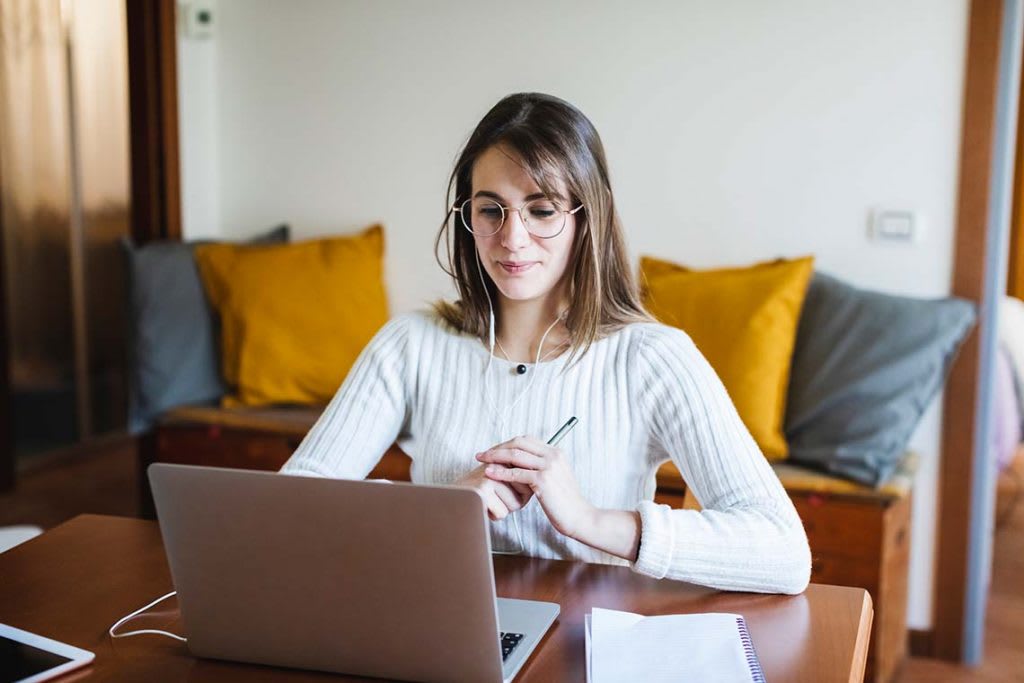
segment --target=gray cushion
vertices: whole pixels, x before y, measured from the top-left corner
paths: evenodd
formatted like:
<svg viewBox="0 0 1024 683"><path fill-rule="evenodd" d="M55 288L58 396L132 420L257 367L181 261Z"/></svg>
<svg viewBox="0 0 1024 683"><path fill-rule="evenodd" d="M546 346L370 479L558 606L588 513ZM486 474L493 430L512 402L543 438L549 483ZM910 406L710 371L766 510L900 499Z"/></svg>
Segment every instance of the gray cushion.
<svg viewBox="0 0 1024 683"><path fill-rule="evenodd" d="M126 239L122 242L126 256L128 275L130 355L128 428L133 435L149 428L160 413L179 405L217 401L226 391L220 375L216 325L213 313L207 301L193 255L193 247L201 242L154 242L138 247ZM282 225L256 238L253 243L287 242L289 238L289 226Z"/></svg>
<svg viewBox="0 0 1024 683"><path fill-rule="evenodd" d="M818 271L811 281L798 328L788 395L785 430L793 462L876 487L891 477L923 412L941 388L960 344L975 322L975 305L958 297L930 300L896 296L859 289Z"/></svg>

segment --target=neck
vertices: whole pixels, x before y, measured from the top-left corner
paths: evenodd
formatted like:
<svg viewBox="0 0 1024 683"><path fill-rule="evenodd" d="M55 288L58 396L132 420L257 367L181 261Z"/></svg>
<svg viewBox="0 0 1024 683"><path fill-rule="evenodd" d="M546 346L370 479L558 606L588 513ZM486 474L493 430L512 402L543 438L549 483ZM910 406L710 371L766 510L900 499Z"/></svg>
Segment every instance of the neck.
<svg viewBox="0 0 1024 683"><path fill-rule="evenodd" d="M560 298L550 297L542 301L512 301L500 296L500 314L496 335L511 360L518 362L534 363L537 359L538 349L543 357L570 338L564 320L560 320L552 327L558 317L567 308ZM543 349L540 349L541 340L550 327L551 328L544 340Z"/></svg>

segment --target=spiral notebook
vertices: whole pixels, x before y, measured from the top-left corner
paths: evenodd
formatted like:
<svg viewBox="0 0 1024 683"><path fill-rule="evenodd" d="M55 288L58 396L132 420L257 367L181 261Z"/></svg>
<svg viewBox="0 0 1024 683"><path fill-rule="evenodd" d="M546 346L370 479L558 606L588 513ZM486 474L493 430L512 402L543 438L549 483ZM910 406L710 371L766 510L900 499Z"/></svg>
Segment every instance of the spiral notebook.
<svg viewBox="0 0 1024 683"><path fill-rule="evenodd" d="M647 683L690 681L714 681L724 683L766 683L744 619L741 615L721 613L666 615L648 617L631 613L594 607L585 618L585 638L587 665L587 679L589 683L618 683L643 680Z"/></svg>

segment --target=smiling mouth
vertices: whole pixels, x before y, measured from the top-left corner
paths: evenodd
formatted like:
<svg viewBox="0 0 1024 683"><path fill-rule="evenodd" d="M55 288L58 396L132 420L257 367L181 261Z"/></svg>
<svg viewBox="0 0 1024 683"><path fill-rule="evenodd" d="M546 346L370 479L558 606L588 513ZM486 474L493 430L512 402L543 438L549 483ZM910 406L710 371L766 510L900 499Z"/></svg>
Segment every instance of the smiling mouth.
<svg viewBox="0 0 1024 683"><path fill-rule="evenodd" d="M516 274L525 272L537 264L537 262L528 262L517 264L508 263L499 261L499 265L507 272L511 274Z"/></svg>

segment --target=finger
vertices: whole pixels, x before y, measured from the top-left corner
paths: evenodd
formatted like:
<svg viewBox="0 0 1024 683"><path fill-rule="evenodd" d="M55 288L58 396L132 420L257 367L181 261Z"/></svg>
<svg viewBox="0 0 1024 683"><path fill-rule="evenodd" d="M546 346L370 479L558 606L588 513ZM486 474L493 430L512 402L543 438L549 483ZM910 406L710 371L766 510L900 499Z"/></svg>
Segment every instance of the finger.
<svg viewBox="0 0 1024 683"><path fill-rule="evenodd" d="M508 448L509 449L519 448L519 449L542 456L551 452L554 448L537 438L526 435L520 435L491 447L488 451Z"/></svg>
<svg viewBox="0 0 1024 683"><path fill-rule="evenodd" d="M516 448L503 448L499 449L493 449L484 452L478 455L478 459L482 462L504 465L529 469L542 469L546 466L546 462L544 458L535 454Z"/></svg>
<svg viewBox="0 0 1024 683"><path fill-rule="evenodd" d="M503 442L492 447L492 449L512 447L515 447L515 444L529 438L531 438L524 435L520 435L507 440Z"/></svg>
<svg viewBox="0 0 1024 683"><path fill-rule="evenodd" d="M508 508L502 500L498 496L493 489L488 489L484 496L484 500L487 507L489 516L493 520L500 520L507 516L509 512Z"/></svg>
<svg viewBox="0 0 1024 683"><path fill-rule="evenodd" d="M511 468L492 465L485 468L484 472L487 477L498 481L522 483L533 486L536 482L537 472L534 470L515 468Z"/></svg>
<svg viewBox="0 0 1024 683"><path fill-rule="evenodd" d="M522 435L509 440L508 447L524 450L542 457L549 457L555 455L558 451L557 447L552 446L534 436Z"/></svg>
<svg viewBox="0 0 1024 683"><path fill-rule="evenodd" d="M496 482L493 484L495 494L506 507L510 513L523 507L523 503L518 494L511 486L504 483Z"/></svg>
<svg viewBox="0 0 1024 683"><path fill-rule="evenodd" d="M509 484L519 495L524 506L533 495L533 490L529 485L513 482L509 482Z"/></svg>

